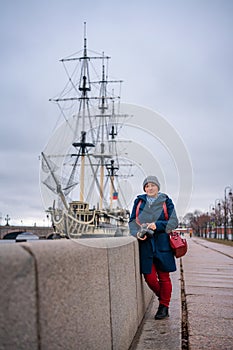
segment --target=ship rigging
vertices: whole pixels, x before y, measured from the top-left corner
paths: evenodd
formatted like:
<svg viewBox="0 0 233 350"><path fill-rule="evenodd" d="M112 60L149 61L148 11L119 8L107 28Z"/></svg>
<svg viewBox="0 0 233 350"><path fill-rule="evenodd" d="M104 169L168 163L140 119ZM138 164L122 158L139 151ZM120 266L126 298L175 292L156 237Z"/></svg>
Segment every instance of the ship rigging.
<svg viewBox="0 0 233 350"><path fill-rule="evenodd" d="M127 186L126 182L133 176L135 164L125 156L126 143L130 141L119 138L119 134L124 125L125 121L132 117L120 113L120 100L121 80L112 80L108 78L108 64L110 57L103 53L99 55L90 55L87 49L86 26L84 32L84 46L81 56L72 55L61 60L69 80L61 93L50 101L57 104L60 112L65 120L56 130L52 138L41 155L41 188L44 201L51 215L56 232L62 236L75 237L96 233L111 234L127 232L127 227L129 212L127 205L126 190ZM93 61L99 61L101 73L97 79L91 80L90 68ZM71 63L75 66L70 72L66 65ZM119 93L115 92L115 85L119 85ZM114 86L111 90L110 85Z"/></svg>

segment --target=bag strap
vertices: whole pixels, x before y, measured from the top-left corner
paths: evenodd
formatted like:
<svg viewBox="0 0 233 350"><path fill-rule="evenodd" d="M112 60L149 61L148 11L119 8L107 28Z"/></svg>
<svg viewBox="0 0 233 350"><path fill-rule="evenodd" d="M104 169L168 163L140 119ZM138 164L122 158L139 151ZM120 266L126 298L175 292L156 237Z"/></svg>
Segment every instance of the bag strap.
<svg viewBox="0 0 233 350"><path fill-rule="evenodd" d="M139 213L139 209L142 202L142 200L139 200L139 201L136 208L136 222L140 227L141 225L139 218L138 219Z"/></svg>
<svg viewBox="0 0 233 350"><path fill-rule="evenodd" d="M166 202L163 203L163 208L164 212L165 220L168 220L169 219L168 214Z"/></svg>

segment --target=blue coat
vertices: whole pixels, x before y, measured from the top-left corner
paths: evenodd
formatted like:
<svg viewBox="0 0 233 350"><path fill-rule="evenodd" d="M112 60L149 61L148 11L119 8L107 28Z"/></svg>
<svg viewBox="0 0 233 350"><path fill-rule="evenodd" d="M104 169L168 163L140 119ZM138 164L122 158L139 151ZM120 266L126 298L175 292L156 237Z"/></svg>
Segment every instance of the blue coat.
<svg viewBox="0 0 233 350"><path fill-rule="evenodd" d="M139 217L140 224L155 222L156 226L154 237L148 238L144 241L138 240L139 244L140 264L140 271L144 274L151 273L153 261L155 262L157 268L162 271L168 272L172 272L176 270L176 265L174 255L171 249L169 241L169 235L166 233L178 227L178 221L173 202L166 194L159 192L158 196L151 206L148 202L146 194L138 195L135 200L129 222L130 234L136 237L138 230L139 232L140 227L136 222L136 209L139 202L141 199L141 203L139 209ZM166 202L169 220L167 221L164 214L163 205L164 202Z"/></svg>

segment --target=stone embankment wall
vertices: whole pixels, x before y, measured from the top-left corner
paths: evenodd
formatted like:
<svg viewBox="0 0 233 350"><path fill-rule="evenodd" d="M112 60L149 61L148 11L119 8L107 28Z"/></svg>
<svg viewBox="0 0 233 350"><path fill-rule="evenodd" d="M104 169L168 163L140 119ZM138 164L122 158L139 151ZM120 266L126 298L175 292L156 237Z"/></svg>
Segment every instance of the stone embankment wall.
<svg viewBox="0 0 233 350"><path fill-rule="evenodd" d="M49 350L63 349L96 350L121 350L128 349L151 299L152 294L145 284L139 272L138 243L133 237L116 238L46 241L40 241L29 243L6 244L0 245L0 294L1 298L0 307L0 349Z"/></svg>

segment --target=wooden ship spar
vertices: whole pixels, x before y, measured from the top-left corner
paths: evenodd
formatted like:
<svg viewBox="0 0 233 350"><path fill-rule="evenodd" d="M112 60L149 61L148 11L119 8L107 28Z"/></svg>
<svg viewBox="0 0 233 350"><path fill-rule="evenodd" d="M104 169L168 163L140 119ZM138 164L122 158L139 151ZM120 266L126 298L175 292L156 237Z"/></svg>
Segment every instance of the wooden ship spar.
<svg viewBox="0 0 233 350"><path fill-rule="evenodd" d="M41 155L40 179L42 196L46 209L50 213L55 232L61 236L72 238L85 237L92 235L107 235L114 236L127 234L129 214L125 198L127 185L125 181L133 175L134 164L123 155L126 146L124 140L119 140L119 133L129 116L120 114L120 93L115 93L115 86L121 85L122 81L110 80L108 76L108 62L110 58L103 53L93 55L87 48L86 29L84 35L84 47L81 52L68 57L61 60L68 78L68 82L60 95L50 100L58 105L60 113L64 120L55 131L53 136L45 148ZM99 78L91 80L90 67L98 61L101 72ZM67 64L73 64L72 71L68 71Z"/></svg>

